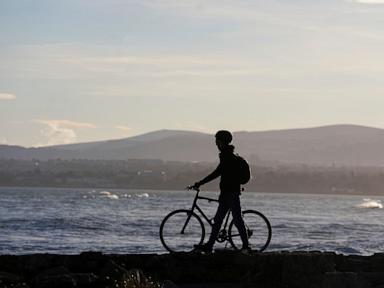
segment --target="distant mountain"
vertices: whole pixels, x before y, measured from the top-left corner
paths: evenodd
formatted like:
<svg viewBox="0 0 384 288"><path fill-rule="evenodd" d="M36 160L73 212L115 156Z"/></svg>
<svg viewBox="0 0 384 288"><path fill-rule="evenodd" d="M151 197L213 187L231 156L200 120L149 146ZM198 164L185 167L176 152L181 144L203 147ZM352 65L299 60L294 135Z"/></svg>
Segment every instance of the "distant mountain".
<svg viewBox="0 0 384 288"><path fill-rule="evenodd" d="M251 162L300 163L314 165L384 166L384 129L352 125L335 125L321 127L255 132L234 132L234 143L237 151ZM217 162L217 156L218 152L215 145L213 135L190 131L161 130L125 139L34 148L27 148L16 146L0 145L0 158L29 159L39 159L43 160L60 158L65 159L109 159L114 160L137 159L160 159L168 161L194 161Z"/></svg>
<svg viewBox="0 0 384 288"><path fill-rule="evenodd" d="M238 142L238 149L249 155L254 155L263 160L283 162L286 163L301 163L315 165L337 165L360 166L384 166L384 129L375 128L353 125L334 125L313 128L281 130L261 132L243 132L235 133L235 137Z"/></svg>

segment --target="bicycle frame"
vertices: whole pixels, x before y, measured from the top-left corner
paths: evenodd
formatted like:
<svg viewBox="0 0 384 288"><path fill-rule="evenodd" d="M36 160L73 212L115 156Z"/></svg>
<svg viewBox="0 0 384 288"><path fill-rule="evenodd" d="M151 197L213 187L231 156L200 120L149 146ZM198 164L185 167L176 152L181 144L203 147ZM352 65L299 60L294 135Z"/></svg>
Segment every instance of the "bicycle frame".
<svg viewBox="0 0 384 288"><path fill-rule="evenodd" d="M170 212L162 221L160 227L160 239L164 247L170 252L193 251L194 244L203 244L205 235L205 221L212 227L214 224L214 218L210 219L199 205L199 200L211 202L218 202L220 200L199 195L200 190L193 187L187 187L188 190L196 190L191 209L178 209ZM244 210L242 213L249 243L252 249L261 252L267 248L270 242L272 234L271 226L267 218L261 212L254 210ZM228 210L223 222L224 222L215 240L220 243L227 241L225 248L229 244L236 250L240 249L240 245L244 244L239 233L235 229L237 228L232 218L232 211ZM183 246L178 247L171 239L176 236ZM194 221L193 225L189 226L192 220ZM194 227L191 231L190 227Z"/></svg>
<svg viewBox="0 0 384 288"><path fill-rule="evenodd" d="M194 189L196 192L191 209L192 213L188 216L186 221L182 229L181 233L184 234L185 229L188 224L194 210L195 210L195 208L211 227L213 226L213 219L209 219L204 212L199 206L197 202L199 201L197 200L205 200L209 202L219 202L219 200L218 199L208 198L210 197L199 196L200 189ZM231 212L230 210L229 210L225 218L223 231L224 229L225 231L228 224ZM222 242L226 240L227 240L225 236ZM218 238L220 237L219 235Z"/></svg>

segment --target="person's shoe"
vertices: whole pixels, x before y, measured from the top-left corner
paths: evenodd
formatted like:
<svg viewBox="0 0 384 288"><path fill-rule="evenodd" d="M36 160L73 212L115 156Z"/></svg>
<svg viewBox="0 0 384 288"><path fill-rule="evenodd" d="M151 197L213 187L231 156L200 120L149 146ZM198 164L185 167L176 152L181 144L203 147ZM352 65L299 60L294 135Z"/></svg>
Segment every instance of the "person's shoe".
<svg viewBox="0 0 384 288"><path fill-rule="evenodd" d="M243 247L240 249L240 253L245 254L243 255L247 255L251 254L251 250L252 251L250 247Z"/></svg>
<svg viewBox="0 0 384 288"><path fill-rule="evenodd" d="M211 253L213 249L214 248L210 245L206 243L207 244L200 244L194 245L195 250L201 252L207 253Z"/></svg>

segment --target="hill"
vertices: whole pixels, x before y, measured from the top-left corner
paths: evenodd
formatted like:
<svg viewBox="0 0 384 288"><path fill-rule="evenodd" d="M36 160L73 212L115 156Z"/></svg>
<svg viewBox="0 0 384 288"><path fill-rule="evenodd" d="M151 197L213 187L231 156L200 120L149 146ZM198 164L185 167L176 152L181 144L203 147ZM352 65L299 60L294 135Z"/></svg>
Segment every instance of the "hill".
<svg viewBox="0 0 384 288"><path fill-rule="evenodd" d="M234 143L237 151L252 163L298 163L312 165L377 166L384 166L384 129L352 125L334 125L322 127L252 132L234 132ZM160 130L124 139L34 148L27 148L18 146L0 145L0 159L21 159L26 160L37 159L44 160L61 158L62 159L94 159L115 160L138 159L158 159L166 161L199 162L217 162L217 150L214 144L213 135L190 131Z"/></svg>

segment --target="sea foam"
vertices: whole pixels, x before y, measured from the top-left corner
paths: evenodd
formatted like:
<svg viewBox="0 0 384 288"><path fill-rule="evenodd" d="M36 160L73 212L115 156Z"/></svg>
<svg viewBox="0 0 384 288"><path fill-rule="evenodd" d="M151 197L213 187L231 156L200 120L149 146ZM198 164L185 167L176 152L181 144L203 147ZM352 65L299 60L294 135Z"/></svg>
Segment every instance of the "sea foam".
<svg viewBox="0 0 384 288"><path fill-rule="evenodd" d="M356 207L363 208L367 208L372 209L376 208L381 209L383 208L383 205L380 200L366 199L364 199L362 203L361 203Z"/></svg>

